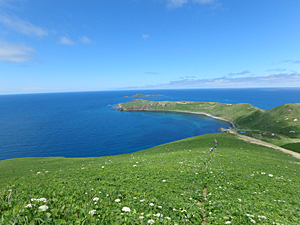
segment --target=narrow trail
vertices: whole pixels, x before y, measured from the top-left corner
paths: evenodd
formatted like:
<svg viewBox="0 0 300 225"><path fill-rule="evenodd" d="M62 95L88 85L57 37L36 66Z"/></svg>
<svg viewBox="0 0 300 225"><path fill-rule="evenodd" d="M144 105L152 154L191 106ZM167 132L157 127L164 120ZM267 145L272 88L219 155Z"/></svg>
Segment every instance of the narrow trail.
<svg viewBox="0 0 300 225"><path fill-rule="evenodd" d="M207 216L205 212L204 203L205 202L198 202L196 203L200 208L204 218L203 219L202 224L207 224ZM208 200L207 199L207 189L205 185L203 188L202 194L204 198L204 201ZM210 158L207 163L203 166L199 172L203 171L203 169L205 169L210 163L212 159L212 154L210 154Z"/></svg>
<svg viewBox="0 0 300 225"><path fill-rule="evenodd" d="M275 149L279 150L285 153L290 154L294 157L298 159L300 159L300 153L299 153L289 150L283 148L270 143L265 142L254 138L243 135L241 135L237 133L231 131L230 133L231 133L235 134L238 138L247 142L249 142L255 144L264 146Z"/></svg>
<svg viewBox="0 0 300 225"><path fill-rule="evenodd" d="M197 202L199 203L195 203L199 206L200 206L201 211L204 217L203 222L202 220L202 224L207 224L207 216L205 212L204 205L203 207L204 203L200 202ZM204 186L203 190L203 194L202 192L205 202L207 199L207 190L205 186Z"/></svg>

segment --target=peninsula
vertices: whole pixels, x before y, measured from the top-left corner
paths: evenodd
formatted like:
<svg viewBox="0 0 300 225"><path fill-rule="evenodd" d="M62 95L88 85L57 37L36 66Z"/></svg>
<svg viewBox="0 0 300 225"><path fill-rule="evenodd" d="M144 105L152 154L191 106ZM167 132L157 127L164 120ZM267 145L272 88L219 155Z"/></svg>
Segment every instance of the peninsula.
<svg viewBox="0 0 300 225"><path fill-rule="evenodd" d="M171 111L175 112L200 114L204 115L228 122L232 125L231 131L233 131L261 140L295 151L300 151L300 116L300 103L289 103L266 111L253 106L253 105L245 103L233 104L213 102L180 101L152 101L141 99L136 99L130 102L118 104L118 110L123 111Z"/></svg>

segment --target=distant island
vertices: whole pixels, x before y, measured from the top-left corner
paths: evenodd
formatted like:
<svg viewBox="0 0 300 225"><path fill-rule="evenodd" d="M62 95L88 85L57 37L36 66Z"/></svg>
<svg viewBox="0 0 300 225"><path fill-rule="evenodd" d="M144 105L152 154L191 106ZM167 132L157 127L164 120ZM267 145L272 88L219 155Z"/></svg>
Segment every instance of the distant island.
<svg viewBox="0 0 300 225"><path fill-rule="evenodd" d="M162 96L164 95L158 94L150 94L146 95L142 94L134 94L136 95L132 95L132 97L153 97L158 96ZM129 96L124 96L126 98Z"/></svg>
<svg viewBox="0 0 300 225"><path fill-rule="evenodd" d="M253 106L253 105L245 103L233 104L213 102L180 101L152 101L141 99L136 99L130 102L118 104L118 110L123 111L171 111L176 112L200 114L228 122L232 125L231 129L227 130L237 132L247 136L251 137L271 143L281 147L300 152L300 116L300 103L289 103L266 111ZM221 129L222 131L226 131L226 129Z"/></svg>

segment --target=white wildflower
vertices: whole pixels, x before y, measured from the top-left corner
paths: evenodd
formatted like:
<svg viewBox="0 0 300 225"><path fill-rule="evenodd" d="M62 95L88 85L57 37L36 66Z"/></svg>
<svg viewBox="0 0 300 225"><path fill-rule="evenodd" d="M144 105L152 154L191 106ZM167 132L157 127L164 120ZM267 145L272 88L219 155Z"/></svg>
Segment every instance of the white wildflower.
<svg viewBox="0 0 300 225"><path fill-rule="evenodd" d="M93 201L98 201L99 199L100 198L97 197L93 198Z"/></svg>
<svg viewBox="0 0 300 225"><path fill-rule="evenodd" d="M162 180L162 182L166 182L166 180Z"/></svg>
<svg viewBox="0 0 300 225"><path fill-rule="evenodd" d="M156 222L152 219L150 219L150 221L149 219L147 223L150 224L154 224Z"/></svg>
<svg viewBox="0 0 300 225"><path fill-rule="evenodd" d="M263 216L258 215L258 218L267 219L265 218L267 217Z"/></svg>
<svg viewBox="0 0 300 225"><path fill-rule="evenodd" d="M41 172L37 172L37 174L41 174Z"/></svg>
<svg viewBox="0 0 300 225"><path fill-rule="evenodd" d="M39 207L40 210L45 211L49 208L48 207L47 205L43 205Z"/></svg>
<svg viewBox="0 0 300 225"><path fill-rule="evenodd" d="M142 199L142 200L139 201L141 202L146 201L144 200L146 199Z"/></svg>
<svg viewBox="0 0 300 225"><path fill-rule="evenodd" d="M237 200L241 202L243 200L239 199Z"/></svg>
<svg viewBox="0 0 300 225"><path fill-rule="evenodd" d="M162 206L158 206L158 208L162 209Z"/></svg>
<svg viewBox="0 0 300 225"><path fill-rule="evenodd" d="M133 165L133 167L137 167L137 165Z"/></svg>
<svg viewBox="0 0 300 225"><path fill-rule="evenodd" d="M256 223L256 221L251 218L250 219L250 220L252 223Z"/></svg>
<svg viewBox="0 0 300 225"><path fill-rule="evenodd" d="M130 212L130 208L128 207L124 207L123 206L122 211L126 212Z"/></svg>
<svg viewBox="0 0 300 225"><path fill-rule="evenodd" d="M165 217L165 219L170 220L172 219L169 217Z"/></svg>
<svg viewBox="0 0 300 225"><path fill-rule="evenodd" d="M148 205L153 206L154 206L154 203L151 203Z"/></svg>
<svg viewBox="0 0 300 225"><path fill-rule="evenodd" d="M271 174L267 175L270 177L273 177L273 175Z"/></svg>
<svg viewBox="0 0 300 225"><path fill-rule="evenodd" d="M225 224L231 224L231 221L226 221Z"/></svg>
<svg viewBox="0 0 300 225"><path fill-rule="evenodd" d="M104 166L101 167L104 168Z"/></svg>
<svg viewBox="0 0 300 225"><path fill-rule="evenodd" d="M47 202L46 198L39 198L41 199L36 199L36 201L41 202Z"/></svg>
<svg viewBox="0 0 300 225"><path fill-rule="evenodd" d="M96 214L96 210L91 210L91 212L90 210L88 214L92 215Z"/></svg>
<svg viewBox="0 0 300 225"><path fill-rule="evenodd" d="M26 208L32 208L32 206L35 206L33 204L29 204L24 207Z"/></svg>
<svg viewBox="0 0 300 225"><path fill-rule="evenodd" d="M144 219L144 216L139 216L139 219Z"/></svg>
<svg viewBox="0 0 300 225"><path fill-rule="evenodd" d="M265 172L261 172L261 174L265 174Z"/></svg>
<svg viewBox="0 0 300 225"><path fill-rule="evenodd" d="M120 202L120 199L115 199L115 202Z"/></svg>

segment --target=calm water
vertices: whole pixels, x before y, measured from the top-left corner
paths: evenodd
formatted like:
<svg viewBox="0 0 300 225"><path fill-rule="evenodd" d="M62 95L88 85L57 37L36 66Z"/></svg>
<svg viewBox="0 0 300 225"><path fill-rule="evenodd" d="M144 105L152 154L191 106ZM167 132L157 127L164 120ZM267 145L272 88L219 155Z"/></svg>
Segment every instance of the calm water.
<svg viewBox="0 0 300 225"><path fill-rule="evenodd" d="M142 112L119 112L113 108L117 103L130 101L135 98L124 98L124 96L131 96L137 93L146 94L162 94L162 97L143 97L144 99L177 101L178 100L203 101L211 101L227 103L239 103L246 102L266 110L290 102L300 102L300 89L196 89L192 90L162 90L90 92L70 93L11 95L0 95L0 160L11 158L55 156L74 157L106 156L134 152L165 143L202 134L219 132L218 127L230 127L226 123L202 116L190 114Z"/></svg>

